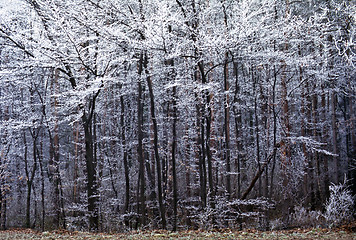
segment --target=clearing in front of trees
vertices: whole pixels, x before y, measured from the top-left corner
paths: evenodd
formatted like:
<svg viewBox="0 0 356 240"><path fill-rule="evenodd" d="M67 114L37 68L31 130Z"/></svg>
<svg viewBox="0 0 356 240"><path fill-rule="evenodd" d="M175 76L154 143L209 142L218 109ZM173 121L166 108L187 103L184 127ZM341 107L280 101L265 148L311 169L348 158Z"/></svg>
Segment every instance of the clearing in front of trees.
<svg viewBox="0 0 356 240"><path fill-rule="evenodd" d="M319 228L267 231L248 230L242 231L234 231L229 229L216 231L183 231L175 232L159 230L151 231L137 231L126 233L115 234L95 233L62 231L40 232L27 229L22 229L2 231L0 233L0 239L6 240L35 239L49 239L53 240L60 239L67 239L80 240L84 239L88 240L111 239L146 239L150 240L167 239L206 239L210 240L217 239L330 239L351 240L356 238L356 231L355 233L356 222L345 227L337 229L323 229Z"/></svg>

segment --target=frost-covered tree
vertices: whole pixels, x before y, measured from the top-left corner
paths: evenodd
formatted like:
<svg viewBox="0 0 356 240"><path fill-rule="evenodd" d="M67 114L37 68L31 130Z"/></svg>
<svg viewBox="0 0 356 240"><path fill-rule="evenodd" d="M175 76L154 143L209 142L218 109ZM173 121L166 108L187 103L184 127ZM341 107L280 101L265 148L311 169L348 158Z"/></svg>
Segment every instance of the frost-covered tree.
<svg viewBox="0 0 356 240"><path fill-rule="evenodd" d="M355 178L355 109L355 44L355 8L350 1L292 1L284 0L264 1L193 0L159 1L155 0L105 1L83 0L68 1L46 0L20 0L1 4L0 51L0 89L1 133L0 166L6 177L1 183L2 217L15 216L6 225L47 226L107 231L135 228L166 228L176 230L183 227L203 227L240 227L259 218L260 227L269 228L270 215L279 217L288 225L290 213L296 205L314 210L322 209L330 194L329 189L331 182L337 184L345 173L350 180ZM28 206L26 214L7 195L14 199L27 199Z"/></svg>

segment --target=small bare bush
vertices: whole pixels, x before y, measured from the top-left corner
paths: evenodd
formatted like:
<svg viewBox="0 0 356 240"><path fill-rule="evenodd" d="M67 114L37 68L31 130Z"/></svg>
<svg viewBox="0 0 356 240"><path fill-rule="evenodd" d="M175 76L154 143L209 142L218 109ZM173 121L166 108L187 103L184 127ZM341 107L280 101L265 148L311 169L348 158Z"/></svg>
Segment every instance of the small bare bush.
<svg viewBox="0 0 356 240"><path fill-rule="evenodd" d="M352 220L353 216L354 197L352 195L351 190L347 189L346 180L344 183L337 185L333 184L329 187L330 191L330 197L325 206L326 207L326 211L324 215L327 222L330 227L337 226L346 222Z"/></svg>
<svg viewBox="0 0 356 240"><path fill-rule="evenodd" d="M295 226L300 227L317 227L321 225L324 221L324 217L321 211L314 211L307 209L302 206L296 206L292 215L292 222Z"/></svg>

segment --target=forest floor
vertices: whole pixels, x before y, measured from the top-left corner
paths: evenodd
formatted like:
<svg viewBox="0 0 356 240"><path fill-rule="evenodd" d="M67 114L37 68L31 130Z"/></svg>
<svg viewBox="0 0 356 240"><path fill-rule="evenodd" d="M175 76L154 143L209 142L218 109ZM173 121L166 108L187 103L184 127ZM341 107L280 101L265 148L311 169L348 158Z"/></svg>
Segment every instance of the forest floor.
<svg viewBox="0 0 356 240"><path fill-rule="evenodd" d="M168 239L199 239L203 240L228 239L297 239L309 239L352 240L356 240L355 224L352 228L324 229L315 228L309 229L299 229L272 231L258 231L254 230L236 231L229 230L215 231L186 231L174 232L158 230L154 231L150 231L134 232L118 234L111 234L97 233L99 234L80 232L60 231L42 232L26 229L21 229L0 231L0 239L3 240L37 239L46 240L67 239L80 240L84 239L89 240L130 239L134 240L143 239L153 240Z"/></svg>

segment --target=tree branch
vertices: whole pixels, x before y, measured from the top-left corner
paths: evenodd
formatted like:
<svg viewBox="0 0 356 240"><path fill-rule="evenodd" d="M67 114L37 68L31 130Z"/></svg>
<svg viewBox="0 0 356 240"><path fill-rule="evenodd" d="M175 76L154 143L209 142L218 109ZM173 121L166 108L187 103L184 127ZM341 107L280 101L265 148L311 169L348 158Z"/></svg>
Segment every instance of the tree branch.
<svg viewBox="0 0 356 240"><path fill-rule="evenodd" d="M4 37L11 41L11 42L15 44L15 46L22 50L23 51L29 56L33 58L35 57L32 53L27 50L24 45L18 42L11 37L10 37L8 33L1 28L0 27L0 32L4 34L5 35Z"/></svg>
<svg viewBox="0 0 356 240"><path fill-rule="evenodd" d="M277 150L280 146L279 142L278 144L275 145L273 151L268 157L266 161L257 172L255 176L252 180L249 186L243 194L241 198L241 200L247 199L246 198L249 193L250 193L254 186L257 181L264 171L264 170L271 160L275 155L277 151Z"/></svg>

